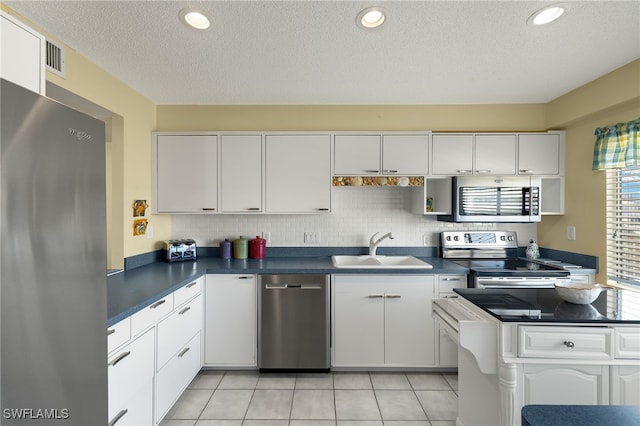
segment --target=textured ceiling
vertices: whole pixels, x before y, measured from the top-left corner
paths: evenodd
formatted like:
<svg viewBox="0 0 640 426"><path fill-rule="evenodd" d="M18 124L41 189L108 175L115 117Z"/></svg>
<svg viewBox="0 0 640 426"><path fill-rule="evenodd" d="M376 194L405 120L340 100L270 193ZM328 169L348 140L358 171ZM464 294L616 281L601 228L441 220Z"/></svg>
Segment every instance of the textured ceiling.
<svg viewBox="0 0 640 426"><path fill-rule="evenodd" d="M545 27L527 26L527 17L550 2L524 1L372 1L3 1L10 7L157 104L462 104L547 102L640 57L640 1L567 1L570 10L560 20ZM384 6L389 12L388 20L380 30L366 31L355 26L357 12L372 5ZM188 28L178 20L179 10L185 7L198 7L212 18L212 27L202 32Z"/></svg>

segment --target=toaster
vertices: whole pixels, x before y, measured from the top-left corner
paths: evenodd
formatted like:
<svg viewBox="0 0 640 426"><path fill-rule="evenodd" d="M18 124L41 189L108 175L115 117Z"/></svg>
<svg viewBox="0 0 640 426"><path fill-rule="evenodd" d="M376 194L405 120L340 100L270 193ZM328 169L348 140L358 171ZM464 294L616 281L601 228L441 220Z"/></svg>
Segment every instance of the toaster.
<svg viewBox="0 0 640 426"><path fill-rule="evenodd" d="M197 253L196 242L192 239L178 239L174 240L167 240L163 242L163 256L165 261L170 262L190 260L195 260L197 257Z"/></svg>

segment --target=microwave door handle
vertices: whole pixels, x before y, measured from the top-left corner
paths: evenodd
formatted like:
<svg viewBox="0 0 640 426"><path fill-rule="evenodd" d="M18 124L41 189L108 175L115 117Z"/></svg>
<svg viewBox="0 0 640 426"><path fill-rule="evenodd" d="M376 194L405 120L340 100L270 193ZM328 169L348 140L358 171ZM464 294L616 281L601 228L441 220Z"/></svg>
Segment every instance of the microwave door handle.
<svg viewBox="0 0 640 426"><path fill-rule="evenodd" d="M523 216L527 216L531 214L531 205L532 201L531 196L532 192L530 187L524 187L522 190L523 195L522 200L523 203L522 208L522 214Z"/></svg>

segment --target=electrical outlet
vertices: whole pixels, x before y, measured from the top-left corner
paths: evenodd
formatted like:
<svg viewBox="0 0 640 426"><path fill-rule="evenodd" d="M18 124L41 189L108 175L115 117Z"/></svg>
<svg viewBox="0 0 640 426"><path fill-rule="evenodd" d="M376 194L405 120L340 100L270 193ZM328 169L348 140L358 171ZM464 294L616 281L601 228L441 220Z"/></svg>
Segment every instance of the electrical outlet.
<svg viewBox="0 0 640 426"><path fill-rule="evenodd" d="M269 246L271 245L271 234L272 233L263 231L261 235L263 239L267 240L266 241L266 245Z"/></svg>
<svg viewBox="0 0 640 426"><path fill-rule="evenodd" d="M576 230L575 226L568 226L566 229L567 235L567 239L570 240L576 240Z"/></svg>
<svg viewBox="0 0 640 426"><path fill-rule="evenodd" d="M149 224L148 224L146 229L146 233L147 239L152 239L153 237L153 226Z"/></svg>
<svg viewBox="0 0 640 426"><path fill-rule="evenodd" d="M423 237L423 246L428 246L429 244L430 236L428 234L424 234Z"/></svg>

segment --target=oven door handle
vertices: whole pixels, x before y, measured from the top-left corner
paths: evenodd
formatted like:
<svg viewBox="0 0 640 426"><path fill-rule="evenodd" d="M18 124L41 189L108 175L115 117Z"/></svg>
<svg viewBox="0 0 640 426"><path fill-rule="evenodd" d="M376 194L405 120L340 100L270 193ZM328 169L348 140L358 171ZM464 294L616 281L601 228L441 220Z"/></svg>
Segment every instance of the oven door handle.
<svg viewBox="0 0 640 426"><path fill-rule="evenodd" d="M495 280L478 278L475 285L479 288L491 289L510 288L554 288L555 280L518 279L505 279Z"/></svg>

